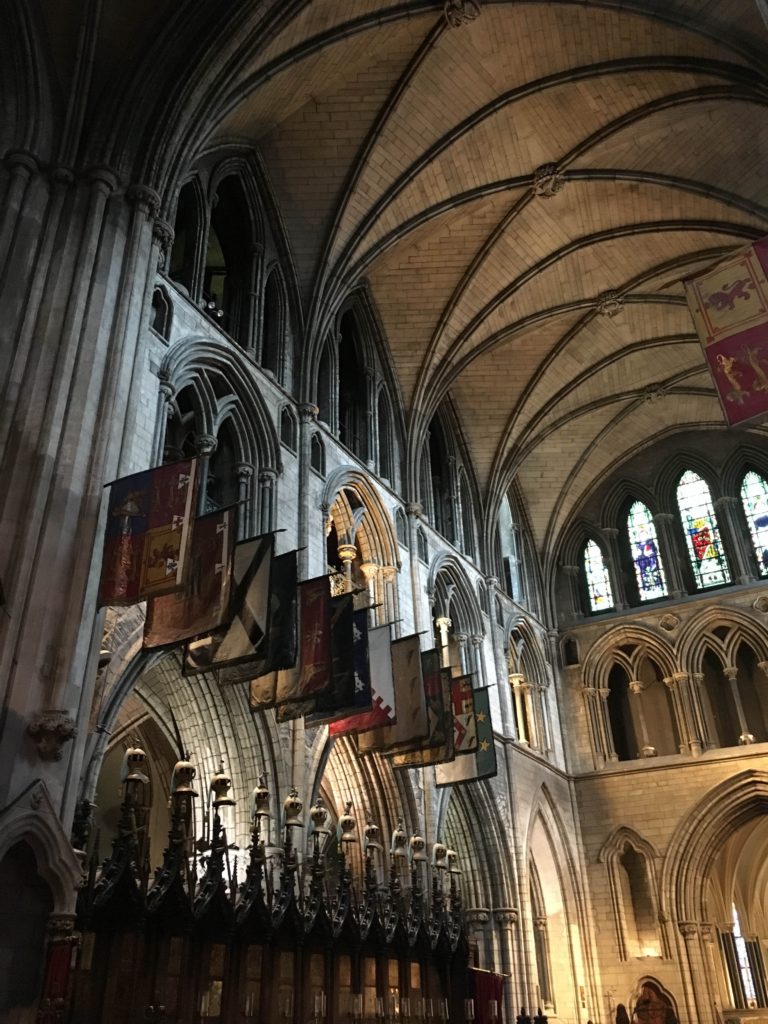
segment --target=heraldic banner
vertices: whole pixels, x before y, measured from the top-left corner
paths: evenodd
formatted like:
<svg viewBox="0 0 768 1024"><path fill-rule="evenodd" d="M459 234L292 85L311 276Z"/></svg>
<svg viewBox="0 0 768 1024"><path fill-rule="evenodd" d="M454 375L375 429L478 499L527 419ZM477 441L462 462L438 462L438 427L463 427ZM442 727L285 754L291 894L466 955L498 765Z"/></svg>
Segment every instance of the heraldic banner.
<svg viewBox="0 0 768 1024"><path fill-rule="evenodd" d="M727 422L733 425L768 413L768 236L735 252L719 264L689 278L684 283L688 304L711 371Z"/></svg>

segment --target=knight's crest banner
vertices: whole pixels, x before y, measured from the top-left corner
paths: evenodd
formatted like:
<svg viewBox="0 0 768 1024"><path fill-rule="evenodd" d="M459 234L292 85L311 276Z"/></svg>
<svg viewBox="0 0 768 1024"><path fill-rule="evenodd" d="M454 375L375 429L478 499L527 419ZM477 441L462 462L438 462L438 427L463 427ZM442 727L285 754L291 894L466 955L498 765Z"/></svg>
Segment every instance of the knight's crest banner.
<svg viewBox="0 0 768 1024"><path fill-rule="evenodd" d="M735 424L768 413L768 238L764 238L734 253L717 265L689 278L684 282L687 300L728 424Z"/></svg>
<svg viewBox="0 0 768 1024"><path fill-rule="evenodd" d="M497 772L497 763L492 724L488 688L473 690L473 700L475 724L475 741L473 751L450 762L435 767L435 780L438 787L474 781L495 776Z"/></svg>
<svg viewBox="0 0 768 1024"><path fill-rule="evenodd" d="M225 509L197 518L194 522L189 558L188 586L176 593L148 599L143 642L144 649L177 643L216 629L224 623L229 612L230 588L232 573L232 553L234 542L235 514L233 509Z"/></svg>
<svg viewBox="0 0 768 1024"><path fill-rule="evenodd" d="M274 534L267 534L235 545L231 604L228 624L220 629L187 644L183 670L185 675L195 674L222 666L252 663L254 676L260 675L266 661L269 630L270 582Z"/></svg>
<svg viewBox="0 0 768 1024"><path fill-rule="evenodd" d="M371 708L330 724L330 736L336 736L354 732L361 732L379 727L393 724L395 720L395 704L391 649L391 633L389 624L369 630L368 640L369 669L371 692Z"/></svg>
<svg viewBox="0 0 768 1024"><path fill-rule="evenodd" d="M394 724L371 730L361 734L358 739L359 751L364 752L375 750L413 749L416 744L427 736L428 729L419 636L412 635L394 641L391 645L391 651L394 685L396 718Z"/></svg>
<svg viewBox="0 0 768 1024"><path fill-rule="evenodd" d="M451 702L452 675L449 669L440 668L439 651L423 652L422 661L428 723L428 735L416 750L410 753L395 754L392 758L393 768L405 768L439 764L453 759L455 755L453 721Z"/></svg>
<svg viewBox="0 0 768 1024"><path fill-rule="evenodd" d="M197 459L188 459L128 476L111 484L108 508L99 595L99 606L133 604L150 597L172 593L185 586L188 554L197 495Z"/></svg>

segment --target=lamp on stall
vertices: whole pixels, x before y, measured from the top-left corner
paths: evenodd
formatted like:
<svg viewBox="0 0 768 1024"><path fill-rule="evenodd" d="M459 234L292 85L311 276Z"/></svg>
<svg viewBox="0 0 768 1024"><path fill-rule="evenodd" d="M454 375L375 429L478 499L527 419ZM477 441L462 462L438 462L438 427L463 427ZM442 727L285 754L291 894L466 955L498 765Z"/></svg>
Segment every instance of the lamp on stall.
<svg viewBox="0 0 768 1024"><path fill-rule="evenodd" d="M234 832L234 817L232 811L236 802L229 794L232 784L231 776L225 771L223 757L219 763L218 769L211 778L209 789L209 794L212 804L214 816L214 824L213 833L215 842L221 833L225 846L227 843L227 834Z"/></svg>
<svg viewBox="0 0 768 1024"><path fill-rule="evenodd" d="M355 835L356 825L356 821L352 813L352 801L347 801L345 805L345 809L343 813L339 818L337 830L337 838L341 846L341 850L346 854L350 844L356 843L357 839Z"/></svg>
<svg viewBox="0 0 768 1024"><path fill-rule="evenodd" d="M314 840L318 852L322 853L324 848L331 833L331 829L327 826L330 818L330 814L322 798L318 796L314 804L310 809L309 815L312 828L310 835Z"/></svg>

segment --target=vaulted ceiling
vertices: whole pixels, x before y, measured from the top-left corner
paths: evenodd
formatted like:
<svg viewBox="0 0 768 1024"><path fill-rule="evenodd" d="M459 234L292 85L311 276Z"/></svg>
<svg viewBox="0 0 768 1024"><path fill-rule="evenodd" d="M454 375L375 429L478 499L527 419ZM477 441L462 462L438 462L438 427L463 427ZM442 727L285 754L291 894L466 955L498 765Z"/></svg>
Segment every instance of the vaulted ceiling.
<svg viewBox="0 0 768 1024"><path fill-rule="evenodd" d="M684 303L681 278L768 231L768 132L766 128L768 33L755 0L486 0L478 5L451 0L477 17L452 26L444 15L444 0L312 0L285 4L263 28L230 40L230 55L200 107L201 147L243 142L256 147L279 203L302 295L305 337L320 337L327 312L358 281L366 278L383 322L415 452L433 412L445 397L453 401L475 466L480 493L493 504L514 477L526 501L538 545L548 545L591 487L636 447L677 427L723 425L723 417Z"/></svg>

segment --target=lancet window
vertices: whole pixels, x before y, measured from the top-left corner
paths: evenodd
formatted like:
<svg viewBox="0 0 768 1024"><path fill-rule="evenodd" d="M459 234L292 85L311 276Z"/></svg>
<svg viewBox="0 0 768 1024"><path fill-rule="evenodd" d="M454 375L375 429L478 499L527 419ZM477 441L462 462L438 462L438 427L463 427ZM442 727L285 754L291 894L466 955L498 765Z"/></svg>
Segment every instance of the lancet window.
<svg viewBox="0 0 768 1024"><path fill-rule="evenodd" d="M613 608L614 602L609 574L601 549L595 541L591 539L586 543L583 553L583 564L590 607L591 611L596 612L605 611Z"/></svg>
<svg viewBox="0 0 768 1024"><path fill-rule="evenodd" d="M697 589L721 585L730 582L730 573L722 545L719 528L708 485L698 474L688 469L681 477L677 487L677 501L685 537L689 560Z"/></svg>
<svg viewBox="0 0 768 1024"><path fill-rule="evenodd" d="M768 576L768 484L762 476L753 471L749 471L744 475L740 493L742 504L747 522L760 576Z"/></svg>
<svg viewBox="0 0 768 1024"><path fill-rule="evenodd" d="M636 500L630 507L627 518L628 537L639 595L641 601L653 600L667 596L667 587L657 539L656 531L650 511L645 504Z"/></svg>

